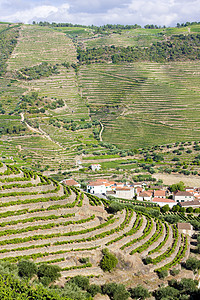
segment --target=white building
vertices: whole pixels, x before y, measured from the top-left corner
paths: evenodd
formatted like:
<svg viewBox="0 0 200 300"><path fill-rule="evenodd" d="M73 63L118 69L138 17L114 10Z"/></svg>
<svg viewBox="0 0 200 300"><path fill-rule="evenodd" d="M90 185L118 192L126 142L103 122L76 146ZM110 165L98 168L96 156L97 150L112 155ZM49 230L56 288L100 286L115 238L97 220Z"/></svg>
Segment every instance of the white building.
<svg viewBox="0 0 200 300"><path fill-rule="evenodd" d="M147 191L143 191L142 193L141 191L137 197L137 200L141 201L145 201L143 200L147 201L151 201L152 197L152 192Z"/></svg>
<svg viewBox="0 0 200 300"><path fill-rule="evenodd" d="M194 195L189 192L185 191L177 191L179 192L175 192L174 195L174 200L177 202L181 202L194 201Z"/></svg>
<svg viewBox="0 0 200 300"><path fill-rule="evenodd" d="M90 182L87 186L87 192L93 194L106 194L106 187L104 183L92 182Z"/></svg>
<svg viewBox="0 0 200 300"><path fill-rule="evenodd" d="M101 169L101 165L99 164L92 164L90 167L92 171L99 171Z"/></svg>
<svg viewBox="0 0 200 300"><path fill-rule="evenodd" d="M162 206L169 205L170 209L171 208L175 205L177 205L177 202L173 201L175 200L170 199L155 197L152 199L152 202L157 204L162 207Z"/></svg>

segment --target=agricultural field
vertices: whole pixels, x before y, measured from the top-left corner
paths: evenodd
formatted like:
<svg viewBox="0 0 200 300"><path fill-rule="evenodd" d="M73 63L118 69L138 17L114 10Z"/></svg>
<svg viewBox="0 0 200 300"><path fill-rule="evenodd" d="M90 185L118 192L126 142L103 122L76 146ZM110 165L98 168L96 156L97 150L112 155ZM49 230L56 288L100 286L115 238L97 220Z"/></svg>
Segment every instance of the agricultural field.
<svg viewBox="0 0 200 300"><path fill-rule="evenodd" d="M72 187L64 186L56 181L35 172L2 163L0 169L1 202L0 207L0 262L4 261L14 263L18 262L21 258L33 260L38 265L45 262L61 266L62 277L72 277L79 274L93 277L93 281L106 282L110 275L102 270L99 265L102 255L102 249L107 248L118 257L117 269L113 273L114 278L121 276L122 281L133 280L134 276L142 279L143 273L155 277L162 270L168 271L172 268L177 267L188 258L190 250L190 239L178 232L176 225L171 225L158 218L159 212L158 208L150 206L149 214L129 204L115 213L109 211L110 201L98 198ZM145 260L147 256L151 258L151 263L146 265ZM124 267L127 271L124 277ZM154 282L153 287L157 286Z"/></svg>
<svg viewBox="0 0 200 300"><path fill-rule="evenodd" d="M118 65L93 65L81 67L79 75L83 94L89 104L92 118L100 120L104 124L103 140L108 142L112 136L113 143L120 147L129 148L135 148L139 145L142 147L149 147L153 142L157 144L165 144L182 140L191 141L199 138L199 110L198 106L199 92L199 78L200 66L198 62L185 62L183 63L172 63L168 64L150 63L138 63Z"/></svg>

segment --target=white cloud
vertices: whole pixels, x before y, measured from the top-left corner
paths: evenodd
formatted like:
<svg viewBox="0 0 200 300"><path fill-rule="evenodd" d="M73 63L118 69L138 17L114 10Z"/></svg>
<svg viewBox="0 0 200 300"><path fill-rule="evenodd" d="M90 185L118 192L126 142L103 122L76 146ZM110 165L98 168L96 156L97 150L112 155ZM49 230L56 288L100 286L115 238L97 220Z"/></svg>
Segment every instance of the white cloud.
<svg viewBox="0 0 200 300"><path fill-rule="evenodd" d="M16 22L20 21L26 23L30 23L34 20L38 21L61 22L70 22L88 25L90 24L101 25L109 23L117 24L134 24L136 23L141 25L150 24L165 25L167 26L174 25L178 22L195 21L199 21L200 9L200 0L153 0L149 1L145 0L57 0L57 2L50 0L32 0L28 1L22 0L0 0L0 21L5 21Z"/></svg>

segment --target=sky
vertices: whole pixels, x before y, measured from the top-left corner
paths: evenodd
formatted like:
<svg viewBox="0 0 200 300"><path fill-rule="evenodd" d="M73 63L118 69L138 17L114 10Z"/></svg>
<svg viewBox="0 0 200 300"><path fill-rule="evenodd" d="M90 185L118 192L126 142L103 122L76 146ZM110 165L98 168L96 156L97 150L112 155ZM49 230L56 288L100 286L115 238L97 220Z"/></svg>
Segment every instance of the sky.
<svg viewBox="0 0 200 300"><path fill-rule="evenodd" d="M90 25L119 24L125 25L132 24L138 24L142 26L149 24L170 26L174 26L178 23L182 23L196 21L200 22L200 0L153 0L149 1L145 0L55 0L57 1L49 0L0 0L0 21L7 22L15 22L32 23L33 21L64 22L76 24Z"/></svg>

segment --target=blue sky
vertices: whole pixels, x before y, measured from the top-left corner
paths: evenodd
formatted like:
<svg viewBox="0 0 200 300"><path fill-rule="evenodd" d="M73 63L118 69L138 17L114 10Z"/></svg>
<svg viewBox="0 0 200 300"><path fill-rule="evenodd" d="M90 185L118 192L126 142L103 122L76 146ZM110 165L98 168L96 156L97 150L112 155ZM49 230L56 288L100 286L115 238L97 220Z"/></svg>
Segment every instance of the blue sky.
<svg viewBox="0 0 200 300"><path fill-rule="evenodd" d="M140 25L151 24L173 26L178 22L180 23L188 21L200 21L200 0L153 0L149 1L143 0L64 0L51 1L53 0L0 0L0 21L17 22L32 23L33 19L35 21L64 22L68 22L88 25L95 24L93 25L114 24L134 24L136 23Z"/></svg>

